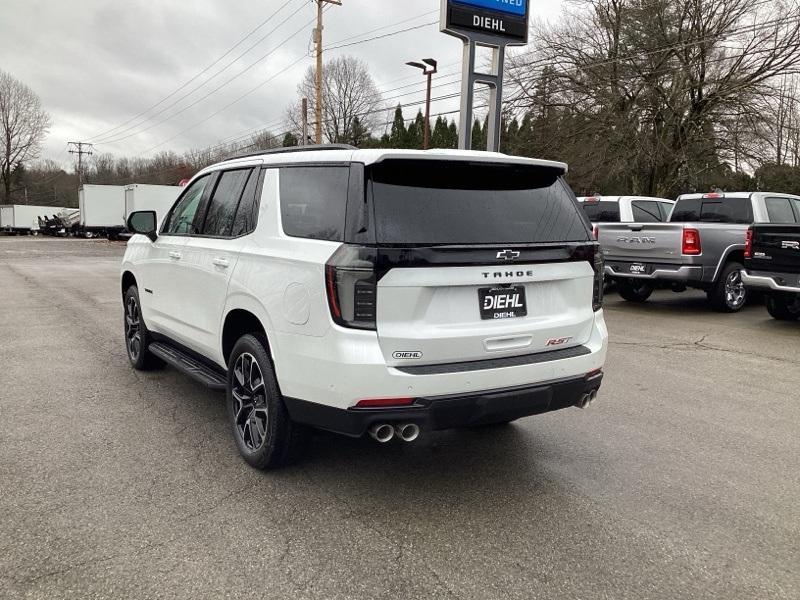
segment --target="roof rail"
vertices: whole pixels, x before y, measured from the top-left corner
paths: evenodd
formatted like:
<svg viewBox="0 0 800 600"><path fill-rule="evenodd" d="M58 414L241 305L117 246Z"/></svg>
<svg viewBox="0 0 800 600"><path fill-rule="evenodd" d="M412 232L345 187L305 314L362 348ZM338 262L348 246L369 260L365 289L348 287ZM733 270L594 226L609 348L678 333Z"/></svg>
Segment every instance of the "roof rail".
<svg viewBox="0 0 800 600"><path fill-rule="evenodd" d="M233 160L263 155L278 154L298 152L318 151L329 150L357 150L357 147L347 144L322 144L318 145L295 146L261 150L240 154L229 156L220 162L225 162Z"/></svg>

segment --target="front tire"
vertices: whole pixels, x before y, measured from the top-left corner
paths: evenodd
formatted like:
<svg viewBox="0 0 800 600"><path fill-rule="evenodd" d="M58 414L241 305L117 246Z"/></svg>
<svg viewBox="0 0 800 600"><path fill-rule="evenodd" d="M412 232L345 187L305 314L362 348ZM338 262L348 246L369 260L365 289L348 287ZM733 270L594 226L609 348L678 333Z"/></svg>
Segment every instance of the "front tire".
<svg viewBox="0 0 800 600"><path fill-rule="evenodd" d="M766 297L766 307L768 312L773 319L784 321L795 321L800 320L800 295L778 294L771 294Z"/></svg>
<svg viewBox="0 0 800 600"><path fill-rule="evenodd" d="M134 369L144 371L151 370L161 367L164 363L157 357L151 354L147 349L148 345L152 341L143 319L137 285L132 285L126 291L124 297L124 329L127 355Z"/></svg>
<svg viewBox="0 0 800 600"><path fill-rule="evenodd" d="M745 305L747 301L747 290L742 280L741 273L743 269L743 265L737 262L729 262L723 269L717 281L712 288L707 294L708 300L713 309L720 312L731 313L740 311Z"/></svg>
<svg viewBox="0 0 800 600"><path fill-rule="evenodd" d="M617 283L619 295L628 302L645 303L654 291L653 285L645 281L636 280L620 279Z"/></svg>
<svg viewBox="0 0 800 600"><path fill-rule="evenodd" d="M236 444L242 457L253 467L262 470L277 469L296 461L304 452L309 436L307 428L291 421L280 392L271 359L267 351L268 346L265 338L258 334L249 334L241 337L235 345L231 354L228 367L227 400L229 421Z"/></svg>

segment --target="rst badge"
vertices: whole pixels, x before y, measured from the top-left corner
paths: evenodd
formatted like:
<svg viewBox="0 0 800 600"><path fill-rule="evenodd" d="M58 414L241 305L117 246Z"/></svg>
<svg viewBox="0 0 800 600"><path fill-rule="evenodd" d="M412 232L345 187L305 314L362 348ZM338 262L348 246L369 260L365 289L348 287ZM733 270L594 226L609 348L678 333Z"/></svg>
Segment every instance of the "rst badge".
<svg viewBox="0 0 800 600"><path fill-rule="evenodd" d="M800 250L800 241L788 241L784 240L781 244L782 249L789 249Z"/></svg>

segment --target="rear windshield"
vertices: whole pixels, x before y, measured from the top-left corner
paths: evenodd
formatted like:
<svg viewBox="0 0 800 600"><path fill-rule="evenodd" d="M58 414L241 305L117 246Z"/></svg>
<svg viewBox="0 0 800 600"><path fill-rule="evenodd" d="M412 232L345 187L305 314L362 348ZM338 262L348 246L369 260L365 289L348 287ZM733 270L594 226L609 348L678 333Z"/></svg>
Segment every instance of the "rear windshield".
<svg viewBox="0 0 800 600"><path fill-rule="evenodd" d="M750 198L718 198L710 199L699 198L695 199L678 199L669 222L707 222L749 224L753 223L752 205Z"/></svg>
<svg viewBox="0 0 800 600"><path fill-rule="evenodd" d="M434 161L388 160L372 166L369 173L375 217L377 242L381 244L433 245L438 244L508 244L587 241L589 237L587 226L580 214L574 196L557 170L545 167L478 163Z"/></svg>
<svg viewBox="0 0 800 600"><path fill-rule="evenodd" d="M597 202L583 202L582 205L584 211L589 220L593 222L602 222L617 223L621 220L619 203L611 201L601 201Z"/></svg>

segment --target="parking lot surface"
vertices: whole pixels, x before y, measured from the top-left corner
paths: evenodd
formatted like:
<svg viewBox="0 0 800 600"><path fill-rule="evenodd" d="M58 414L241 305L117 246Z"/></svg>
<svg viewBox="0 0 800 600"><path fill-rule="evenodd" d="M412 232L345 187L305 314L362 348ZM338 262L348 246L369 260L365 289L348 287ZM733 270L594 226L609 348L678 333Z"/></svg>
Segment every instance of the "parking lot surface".
<svg viewBox="0 0 800 600"><path fill-rule="evenodd" d="M587 410L569 409L497 428L424 433L415 444L386 444L319 434L303 464L278 472L262 473L249 468L238 455L226 422L223 398L169 369L144 375L129 368L124 348L118 270L125 245L103 241L0 238L0 598L705 598L799 598L800 590L800 325L774 322L759 305L733 316L709 312L702 293L659 292L644 306L630 305L611 293L605 305L611 340L604 384L597 402Z"/></svg>

